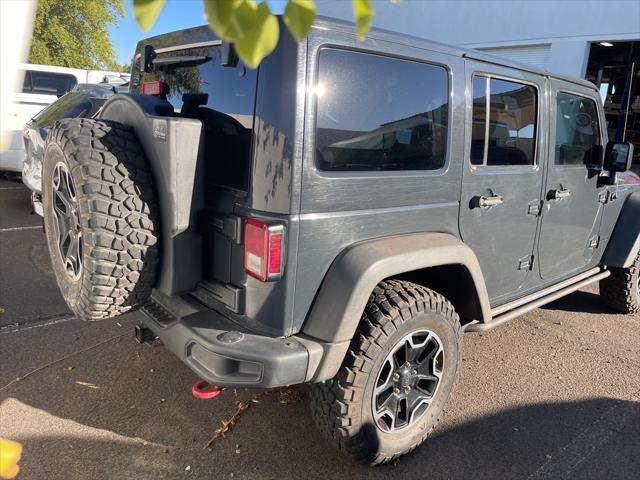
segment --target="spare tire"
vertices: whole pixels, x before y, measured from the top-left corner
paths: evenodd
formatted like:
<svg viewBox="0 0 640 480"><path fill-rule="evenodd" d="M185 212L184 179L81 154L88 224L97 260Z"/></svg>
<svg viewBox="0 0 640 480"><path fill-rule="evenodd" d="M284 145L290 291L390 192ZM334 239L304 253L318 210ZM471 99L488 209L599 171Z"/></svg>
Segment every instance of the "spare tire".
<svg viewBox="0 0 640 480"><path fill-rule="evenodd" d="M96 320L111 318L142 306L148 298L155 283L158 265L159 213L151 175L143 152L131 128L115 122L90 119L66 119L55 123L46 140L42 183L45 230L53 269L62 294L70 309L81 319Z"/></svg>

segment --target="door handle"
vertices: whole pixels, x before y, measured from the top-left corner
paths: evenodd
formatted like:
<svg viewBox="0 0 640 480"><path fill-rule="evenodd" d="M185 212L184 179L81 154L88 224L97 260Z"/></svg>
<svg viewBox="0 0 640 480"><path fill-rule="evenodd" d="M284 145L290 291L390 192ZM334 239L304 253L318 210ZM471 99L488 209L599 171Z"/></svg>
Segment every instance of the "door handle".
<svg viewBox="0 0 640 480"><path fill-rule="evenodd" d="M495 195L493 196L474 196L471 200L471 208L490 208L501 204L505 201L501 195Z"/></svg>
<svg viewBox="0 0 640 480"><path fill-rule="evenodd" d="M557 190L551 190L548 195L550 200L562 200L562 199L570 197L572 194L571 190L565 189L561 189Z"/></svg>

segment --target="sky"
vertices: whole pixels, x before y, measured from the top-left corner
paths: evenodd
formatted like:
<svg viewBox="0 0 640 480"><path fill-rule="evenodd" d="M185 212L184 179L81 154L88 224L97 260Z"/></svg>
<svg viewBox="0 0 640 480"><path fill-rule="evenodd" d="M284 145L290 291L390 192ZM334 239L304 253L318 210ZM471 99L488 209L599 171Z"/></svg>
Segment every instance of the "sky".
<svg viewBox="0 0 640 480"><path fill-rule="evenodd" d="M154 25L151 29L142 33L133 16L132 5L132 0L124 0L125 8L125 18L121 19L118 26L109 28L113 46L116 53L118 64L129 64L133 56L136 45L139 40L153 36L182 29L205 24L206 22L203 15L203 0L167 0L165 5ZM268 0L271 11L276 14L282 13L286 0Z"/></svg>

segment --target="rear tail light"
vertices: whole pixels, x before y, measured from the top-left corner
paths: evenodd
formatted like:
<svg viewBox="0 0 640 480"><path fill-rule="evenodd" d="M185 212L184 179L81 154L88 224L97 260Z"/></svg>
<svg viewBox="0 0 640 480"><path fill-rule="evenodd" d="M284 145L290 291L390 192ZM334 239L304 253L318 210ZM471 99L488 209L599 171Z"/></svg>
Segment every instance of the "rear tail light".
<svg viewBox="0 0 640 480"><path fill-rule="evenodd" d="M166 88L164 82L160 81L154 81L150 82L144 82L142 85L142 95L158 96L162 96L166 92Z"/></svg>
<svg viewBox="0 0 640 480"><path fill-rule="evenodd" d="M276 280L282 277L284 261L284 253L285 227L282 225L270 225L255 219L245 219L244 224L244 271L249 275L261 281L269 281Z"/></svg>

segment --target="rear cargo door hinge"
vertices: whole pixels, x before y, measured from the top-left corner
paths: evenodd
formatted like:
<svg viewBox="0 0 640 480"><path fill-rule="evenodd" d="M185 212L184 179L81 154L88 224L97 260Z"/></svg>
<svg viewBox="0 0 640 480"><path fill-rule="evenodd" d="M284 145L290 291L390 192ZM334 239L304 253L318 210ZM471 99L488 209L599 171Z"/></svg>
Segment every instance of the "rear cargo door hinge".
<svg viewBox="0 0 640 480"><path fill-rule="evenodd" d="M527 214L529 215L538 216L541 214L542 208L542 202L541 200L537 200L528 204Z"/></svg>
<svg viewBox="0 0 640 480"><path fill-rule="evenodd" d="M606 204L609 200L609 191L604 191L599 193L598 198L599 203L604 204Z"/></svg>
<svg viewBox="0 0 640 480"><path fill-rule="evenodd" d="M598 248L600 241L600 237L601 236L597 235L590 238L588 243L588 247L592 249Z"/></svg>
<svg viewBox="0 0 640 480"><path fill-rule="evenodd" d="M242 220L240 217L227 215L212 215L203 215L203 221L209 226L235 244L240 244L242 241Z"/></svg>
<svg viewBox="0 0 640 480"><path fill-rule="evenodd" d="M518 263L518 270L531 270L533 267L533 263L534 257L532 256L526 256L528 257L521 258Z"/></svg>

